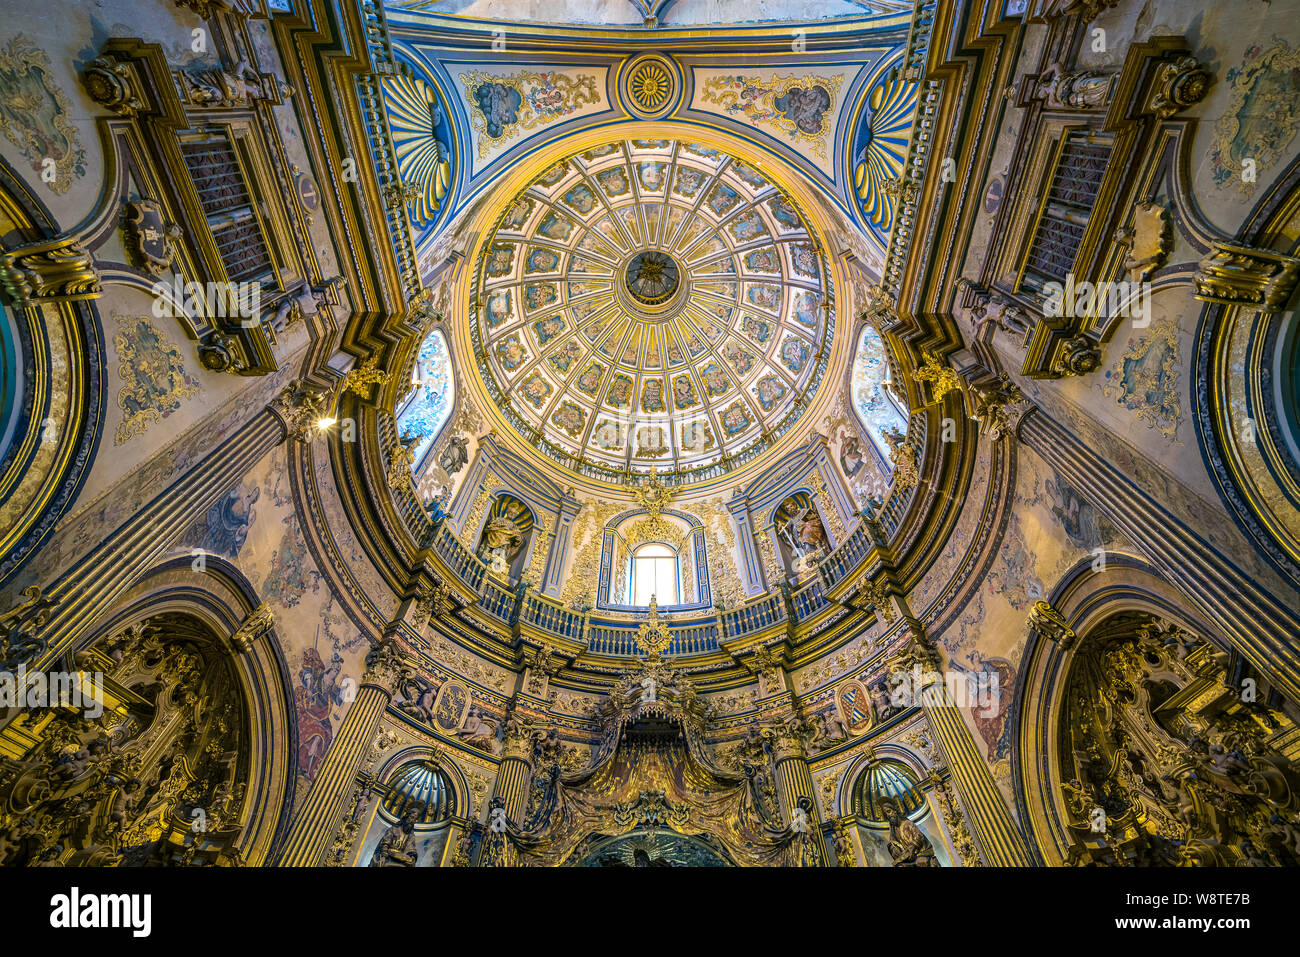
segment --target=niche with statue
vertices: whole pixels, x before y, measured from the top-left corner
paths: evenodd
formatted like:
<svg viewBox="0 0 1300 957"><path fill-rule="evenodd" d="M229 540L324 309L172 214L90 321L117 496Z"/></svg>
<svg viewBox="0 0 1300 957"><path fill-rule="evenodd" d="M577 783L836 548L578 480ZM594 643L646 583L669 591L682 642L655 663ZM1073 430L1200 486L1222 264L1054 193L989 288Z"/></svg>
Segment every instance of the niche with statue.
<svg viewBox="0 0 1300 957"><path fill-rule="evenodd" d="M527 546L533 533L535 522L532 511L522 501L511 495L503 494L493 500L482 529L476 553L495 575L515 581L521 576L528 551Z"/></svg>
<svg viewBox="0 0 1300 957"><path fill-rule="evenodd" d="M813 570L817 562L829 552L829 542L821 516L815 503L807 491L799 491L785 498L774 514L774 526L779 551L785 568L795 577L799 577Z"/></svg>

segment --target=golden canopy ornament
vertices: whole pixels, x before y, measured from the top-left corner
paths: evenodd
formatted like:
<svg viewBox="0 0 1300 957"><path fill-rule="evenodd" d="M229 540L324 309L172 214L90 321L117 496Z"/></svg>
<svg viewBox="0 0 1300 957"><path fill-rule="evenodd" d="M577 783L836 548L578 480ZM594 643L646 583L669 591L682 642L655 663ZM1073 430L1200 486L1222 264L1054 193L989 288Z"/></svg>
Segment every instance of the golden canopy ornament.
<svg viewBox="0 0 1300 957"><path fill-rule="evenodd" d="M638 635L638 644L648 652L649 661L658 661L671 642L666 620L661 622L658 610L657 599L652 595L649 607L648 620L639 626Z"/></svg>
<svg viewBox="0 0 1300 957"><path fill-rule="evenodd" d="M652 468L647 482L634 488L634 494L638 505L648 513L647 530L654 535L662 534L664 527L661 517L662 510L672 498L673 491L660 480L656 469Z"/></svg>

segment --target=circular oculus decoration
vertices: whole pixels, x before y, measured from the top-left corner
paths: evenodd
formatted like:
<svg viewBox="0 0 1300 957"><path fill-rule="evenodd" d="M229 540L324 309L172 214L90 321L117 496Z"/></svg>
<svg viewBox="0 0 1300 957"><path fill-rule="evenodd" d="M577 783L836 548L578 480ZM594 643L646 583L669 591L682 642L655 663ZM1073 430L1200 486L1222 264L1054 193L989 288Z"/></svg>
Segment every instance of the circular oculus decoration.
<svg viewBox="0 0 1300 957"><path fill-rule="evenodd" d="M678 88L677 72L671 62L657 55L645 55L630 62L625 72L625 92L629 107L635 113L643 117L653 117L665 113L672 104Z"/></svg>
<svg viewBox="0 0 1300 957"><path fill-rule="evenodd" d="M648 250L637 254L629 261L625 273L625 281L630 294L639 302L648 305L662 304L671 298L680 287L678 266L670 256L656 250Z"/></svg>

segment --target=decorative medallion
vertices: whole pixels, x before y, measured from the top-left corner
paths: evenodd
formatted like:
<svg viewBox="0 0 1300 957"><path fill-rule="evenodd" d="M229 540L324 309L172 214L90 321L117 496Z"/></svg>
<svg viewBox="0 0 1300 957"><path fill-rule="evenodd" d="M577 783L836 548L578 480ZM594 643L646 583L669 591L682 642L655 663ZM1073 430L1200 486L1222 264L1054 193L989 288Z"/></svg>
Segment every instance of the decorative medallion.
<svg viewBox="0 0 1300 957"><path fill-rule="evenodd" d="M18 33L0 53L0 87L5 91L0 100L0 129L54 193L65 194L77 179L86 175L85 153L72 122L68 98L54 81L49 56L24 34Z"/></svg>
<svg viewBox="0 0 1300 957"><path fill-rule="evenodd" d="M1256 188L1260 172L1284 157L1300 126L1300 108L1296 106L1300 91L1300 50L1293 50L1285 40L1275 37L1273 44L1254 43L1246 50L1240 63L1228 69L1224 78L1231 91L1231 101L1216 125L1210 160L1211 174L1216 185L1236 187L1249 196ZM1254 175L1244 175L1248 167Z"/></svg>
<svg viewBox="0 0 1300 957"><path fill-rule="evenodd" d="M119 372L122 384L118 394L118 403L124 415L116 430L115 445L122 445L133 436L145 432L150 422L158 422L179 410L183 401L199 394L199 382L186 371L181 354L147 317L117 316L120 327L114 338L114 345L120 359Z"/></svg>
<svg viewBox="0 0 1300 957"><path fill-rule="evenodd" d="M626 267L626 280L628 289L632 296L642 303L649 305L659 304L671 298L679 287L679 271L677 265L670 256L655 250L649 250L636 254Z"/></svg>
<svg viewBox="0 0 1300 957"><path fill-rule="evenodd" d="M432 716L434 724L444 731L453 731L459 729L465 722L471 701L470 693L464 685L455 681L448 681L440 689L434 703Z"/></svg>
<svg viewBox="0 0 1300 957"><path fill-rule="evenodd" d="M874 721L871 700L865 687L858 680L850 680L841 685L836 694L836 699L842 720L850 734L857 735L868 729Z"/></svg>
<svg viewBox="0 0 1300 957"><path fill-rule="evenodd" d="M655 55L647 55L633 60L625 70L625 91L627 104L633 112L643 117L663 115L672 105L679 88L676 70L670 61Z"/></svg>
<svg viewBox="0 0 1300 957"><path fill-rule="evenodd" d="M182 229L168 221L160 204L154 200L144 199L128 204L125 209L124 221L130 247L138 260L149 273L160 276L168 273L175 253L174 243L183 236Z"/></svg>

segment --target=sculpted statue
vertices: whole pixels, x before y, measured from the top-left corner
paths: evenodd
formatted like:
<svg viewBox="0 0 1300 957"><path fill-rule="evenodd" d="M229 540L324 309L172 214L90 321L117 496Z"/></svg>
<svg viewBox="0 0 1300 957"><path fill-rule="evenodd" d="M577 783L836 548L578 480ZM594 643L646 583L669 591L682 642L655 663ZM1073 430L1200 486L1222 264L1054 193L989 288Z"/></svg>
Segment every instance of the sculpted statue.
<svg viewBox="0 0 1300 957"><path fill-rule="evenodd" d="M414 831L416 818L418 811L414 808L409 808L402 816L400 820L388 828L373 852L369 866L374 867L408 867L414 865L418 856L415 846Z"/></svg>
<svg viewBox="0 0 1300 957"><path fill-rule="evenodd" d="M420 694L413 700L403 694L403 700L395 704L398 710L425 723L432 723L432 712L435 695L432 687L426 686L421 688L417 686Z"/></svg>
<svg viewBox="0 0 1300 957"><path fill-rule="evenodd" d="M492 566L495 571L501 571L516 556L523 542L523 534L517 524L506 515L497 515L490 519L484 529L480 549L480 556Z"/></svg>
<svg viewBox="0 0 1300 957"><path fill-rule="evenodd" d="M498 727L495 722L485 717L476 710L471 710L466 719L464 726L456 732L468 745L493 753L496 744Z"/></svg>
<svg viewBox="0 0 1300 957"><path fill-rule="evenodd" d="M897 802L892 800L884 800L882 804L882 810L890 827L888 849L896 867L909 867L936 866L933 849L929 841L916 824L906 817Z"/></svg>
<svg viewBox="0 0 1300 957"><path fill-rule="evenodd" d="M808 719L809 733L807 744L810 749L824 750L835 744L844 742L849 736L842 719L832 711L828 715L818 714L811 714Z"/></svg>
<svg viewBox="0 0 1300 957"><path fill-rule="evenodd" d="M779 533L790 547L794 557L799 558L814 553L826 545L825 532L819 515L812 504L800 508L796 500L791 498L781 506L792 513L779 529Z"/></svg>

